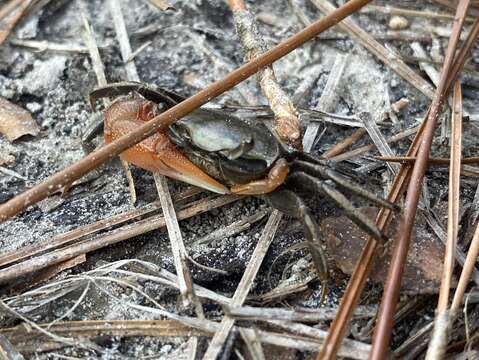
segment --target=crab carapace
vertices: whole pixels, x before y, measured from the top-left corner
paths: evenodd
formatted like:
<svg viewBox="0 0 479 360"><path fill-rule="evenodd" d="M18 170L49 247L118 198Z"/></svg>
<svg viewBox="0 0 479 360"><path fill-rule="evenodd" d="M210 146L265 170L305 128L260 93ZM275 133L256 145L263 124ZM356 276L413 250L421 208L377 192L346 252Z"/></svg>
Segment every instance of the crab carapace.
<svg viewBox="0 0 479 360"><path fill-rule="evenodd" d="M337 188L342 188L350 193L369 200L374 203L392 209L395 205L366 190L347 178L341 169L330 162L316 158L303 152L287 150L263 123L242 119L220 111L201 108L176 121L164 131L160 131L120 154L121 158L134 165L218 193L232 193L262 196L275 208L299 220L303 225L306 241L323 287L328 281L328 269L318 224L296 190L308 190L311 196L316 194L326 196L335 202L353 222L375 238L384 241L385 237L370 218L361 213ZM170 91L135 82L120 82L96 89L89 95L93 110L97 100L106 97L115 98L104 113L104 139L108 143L138 127L141 123L150 120L160 113L184 100L182 96Z"/></svg>

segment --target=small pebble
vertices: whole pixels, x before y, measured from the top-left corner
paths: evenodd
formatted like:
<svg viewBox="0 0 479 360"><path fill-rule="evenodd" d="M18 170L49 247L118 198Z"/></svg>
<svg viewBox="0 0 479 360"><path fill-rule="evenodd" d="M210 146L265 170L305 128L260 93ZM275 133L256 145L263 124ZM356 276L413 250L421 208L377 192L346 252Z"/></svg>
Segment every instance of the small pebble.
<svg viewBox="0 0 479 360"><path fill-rule="evenodd" d="M395 30L400 30L405 29L409 26L409 22L408 21L405 17L399 16L392 16L390 20L388 25L390 29Z"/></svg>
<svg viewBox="0 0 479 360"><path fill-rule="evenodd" d="M26 108L32 113L37 113L41 111L42 109L42 105L36 102L31 102L33 103L28 103L26 104Z"/></svg>

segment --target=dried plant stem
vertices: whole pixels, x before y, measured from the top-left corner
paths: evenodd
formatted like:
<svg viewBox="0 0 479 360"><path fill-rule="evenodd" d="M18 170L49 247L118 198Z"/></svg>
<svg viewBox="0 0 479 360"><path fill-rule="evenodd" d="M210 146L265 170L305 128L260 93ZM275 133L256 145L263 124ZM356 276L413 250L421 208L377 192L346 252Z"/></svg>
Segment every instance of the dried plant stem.
<svg viewBox="0 0 479 360"><path fill-rule="evenodd" d="M427 81L417 74L394 53L382 45L364 30L360 27L351 19L346 19L338 24L338 26L345 31L369 51L377 57L395 72L422 93L429 98L432 99L434 95L434 91ZM326 14L329 14L336 9L328 0L310 0L316 7Z"/></svg>
<svg viewBox="0 0 479 360"><path fill-rule="evenodd" d="M101 334L115 336L152 336L156 337L165 336L175 337L184 336L211 336L221 325L211 320L200 320L191 318L172 315L177 319L157 320L102 320L70 321L60 322L53 325L50 330L56 333L75 337L92 338ZM257 334L262 343L287 348L297 349L303 351L314 351L324 336L320 330L306 327L309 331L315 330L315 335L309 334L300 336L286 332L280 333L258 330ZM13 344L18 345L20 350L27 353L34 352L29 348L23 348L21 344L26 336L38 338L43 335L40 330L48 328L49 324L39 324L39 329L33 328L26 332L24 327L20 327L0 329L0 334L5 334ZM340 356L355 359L366 359L369 345L348 339L339 351ZM254 336L254 329L244 327L238 328ZM157 309L142 307L138 310L152 311ZM288 324L291 329L297 324Z"/></svg>
<svg viewBox="0 0 479 360"><path fill-rule="evenodd" d="M275 125L274 130L283 141L296 147L301 147L301 134L300 123L298 117L298 112L290 98L278 83L272 65L261 69L257 73L257 78L263 93L267 99L275 117ZM259 33L256 22L253 16L247 9L243 0L229 0L228 2L234 16L234 23L244 51L246 61L249 61L257 57L266 51L266 45Z"/></svg>
<svg viewBox="0 0 479 360"><path fill-rule="evenodd" d="M412 163L416 161L416 157L402 156L395 156L391 157L387 156L379 156L374 158L378 160L386 161L390 162L407 163ZM429 157L429 165L450 165L450 159L446 158L441 158ZM461 164L479 164L479 157L467 157L461 159Z"/></svg>
<svg viewBox="0 0 479 360"><path fill-rule="evenodd" d="M348 160L359 156L375 149L377 147L373 144L369 144L371 145L366 145L350 151L334 156L330 159L337 162ZM387 143L392 143L397 142L417 133L419 128L420 127L416 127L409 129L405 130L397 134L392 136L388 139L386 139Z"/></svg>
<svg viewBox="0 0 479 360"><path fill-rule="evenodd" d="M0 46L4 42L17 23L24 15L34 0L12 0L4 6L0 11Z"/></svg>
<svg viewBox="0 0 479 360"><path fill-rule="evenodd" d="M333 111L336 105L337 97L336 89L340 81L347 63L348 55L337 55L332 67L326 84L324 88L315 110L323 111L326 112ZM312 122L307 126L303 139L303 145L304 151L309 152L312 150L320 127L320 124Z"/></svg>
<svg viewBox="0 0 479 360"><path fill-rule="evenodd" d="M89 53L88 47L72 44L67 44L57 43L46 41L28 40L14 39L10 39L9 44L21 47L29 48L39 52L49 51L63 53Z"/></svg>
<svg viewBox="0 0 479 360"><path fill-rule="evenodd" d="M164 216L170 240L175 266L179 281L179 289L184 301L184 305L187 306L190 304L195 303L195 300L192 281L188 265L188 258L187 254L173 204L168 188L167 181L165 177L158 174L159 173L154 173L154 177Z"/></svg>
<svg viewBox="0 0 479 360"><path fill-rule="evenodd" d="M51 265L57 264L64 261L85 253L91 252L99 249L162 227L166 225L165 218L161 215L156 215L119 229L97 237L72 244L67 247L49 252L0 270L0 285L17 278L37 271ZM177 213L178 219L182 220L238 200L239 196L228 195L214 198L207 198L194 203Z"/></svg>
<svg viewBox="0 0 479 360"><path fill-rule="evenodd" d="M170 241L176 270L177 274L180 294L183 300L183 305L188 306L194 303L197 316L200 318L204 318L203 310L194 293L193 284L190 273L187 260L187 255L174 207L168 187L166 178L155 172L154 177ZM116 0L109 0L108 4L111 12L115 29L120 47L120 51L124 62L128 80L139 82L140 80L135 63L132 59L132 51L120 3ZM196 337L192 344L192 351L196 352L198 341ZM129 173L131 174L127 163L125 162Z"/></svg>
<svg viewBox="0 0 479 360"><path fill-rule="evenodd" d="M289 53L299 46L314 38L320 33L334 25L369 2L371 0L351 0L330 14L318 20L306 28L272 48L263 54L230 73L220 80L215 82L191 97L161 114L132 132L99 149L50 177L46 180L30 189L16 196L0 206L0 221L4 221L34 204L65 185L72 182L113 157L165 127L210 101L249 77L262 68L268 66L273 62Z"/></svg>
<svg viewBox="0 0 479 360"><path fill-rule="evenodd" d="M449 174L448 222L447 231L447 239L441 284L433 331L426 356L427 360L441 359L444 357L448 340L448 335L451 324L451 318L448 309L450 288L452 283L452 277L454 266L454 257L456 249L459 220L460 171L461 170L462 130L462 102L461 87L458 80L455 84L453 98L453 110L451 136L452 140L450 157L451 163Z"/></svg>
<svg viewBox="0 0 479 360"><path fill-rule="evenodd" d="M387 141L382 134L378 126L372 117L370 113L364 112L358 115L362 122L363 122L364 126L373 142L377 148L380 154L384 156L393 156L394 154L392 150L389 146ZM387 164L392 173L396 174L398 171L397 165L389 166L393 164Z"/></svg>
<svg viewBox="0 0 479 360"><path fill-rule="evenodd" d="M328 159L332 158L340 154L346 149L352 145L362 137L367 132L365 128L360 128L356 130L352 133L352 134L344 139L340 142L336 144L331 148L329 150L322 154L322 157Z"/></svg>
<svg viewBox="0 0 479 360"><path fill-rule="evenodd" d="M327 338L317 358L319 360L336 358L337 351L346 332L352 312L359 300L359 297L368 277L377 245L377 241L370 236L357 262L354 270L340 304L338 314L331 325ZM448 91L464 65L464 61L472 46L479 30L479 19L477 19L472 28L464 45L461 49L453 66L453 70L448 74L447 85ZM405 185L411 174L412 167L408 165L403 165L399 173L396 177L390 191L388 198L391 202L396 202L405 190ZM417 133L407 153L407 157L415 157L418 151L422 136L429 114L429 109L424 120L419 128L412 129ZM376 223L381 230L385 228L390 220L390 212L385 209L381 209L377 217ZM374 145L368 145L370 150ZM352 154L347 154L348 159ZM475 268L471 267L471 273ZM346 154L341 154L339 158Z"/></svg>
<svg viewBox="0 0 479 360"><path fill-rule="evenodd" d="M476 263L479 253L479 224L478 224L475 231L466 259L454 296L451 307L451 313L454 314L458 311L462 303L464 294L471 277L472 272L475 268Z"/></svg>
<svg viewBox="0 0 479 360"><path fill-rule="evenodd" d="M385 6L369 5L360 12L367 13L374 13L372 14L380 13L386 15L399 15L413 17L418 17L436 19L453 20L455 16L447 13L441 13L426 11L414 10L394 7L390 6ZM473 17L466 17L466 21L471 21Z"/></svg>
<svg viewBox="0 0 479 360"><path fill-rule="evenodd" d="M458 6L451 36L449 41L444 64L442 69L440 82L433 99L418 152L416 161L414 165L407 191L403 217L398 232L385 286L377 323L373 339L373 346L370 359L384 359L387 355L392 329L395 310L399 295L403 270L409 247L410 238L415 219L423 179L427 166L429 154L438 118L443 106L449 85L448 81L464 20L469 4L469 0L462 0Z"/></svg>
<svg viewBox="0 0 479 360"><path fill-rule="evenodd" d="M252 286L254 280L264 257L273 239L277 228L281 220L282 215L279 211L275 210L270 217L252 255L249 263L237 288L230 304L231 307L238 307L242 306ZM216 360L220 352L222 347L234 325L235 320L227 315L225 315L221 323L219 331L217 330L204 356L203 360Z"/></svg>
<svg viewBox="0 0 479 360"><path fill-rule="evenodd" d="M452 282L452 276L454 265L454 255L457 241L459 222L459 207L460 185L460 176L462 143L462 102L461 85L457 81L454 88L453 101L453 110L451 136L452 143L451 148L451 163L449 175L448 221L447 234L447 241L441 287L438 303L437 311L442 312L446 311L449 303L449 294Z"/></svg>

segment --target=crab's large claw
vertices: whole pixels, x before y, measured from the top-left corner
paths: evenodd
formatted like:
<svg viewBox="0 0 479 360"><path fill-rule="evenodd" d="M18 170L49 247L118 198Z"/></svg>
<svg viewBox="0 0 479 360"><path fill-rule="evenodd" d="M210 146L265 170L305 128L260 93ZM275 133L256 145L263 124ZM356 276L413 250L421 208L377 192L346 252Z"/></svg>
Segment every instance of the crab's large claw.
<svg viewBox="0 0 479 360"><path fill-rule="evenodd" d="M164 132L158 132L120 154L122 159L137 166L150 171L157 172L165 176L175 179L218 193L224 194L230 192L226 187L208 175L189 160L169 138ZM105 114L105 142L109 143L137 128L143 122L151 120L154 116L155 103L139 99L122 100L114 102L107 110Z"/></svg>

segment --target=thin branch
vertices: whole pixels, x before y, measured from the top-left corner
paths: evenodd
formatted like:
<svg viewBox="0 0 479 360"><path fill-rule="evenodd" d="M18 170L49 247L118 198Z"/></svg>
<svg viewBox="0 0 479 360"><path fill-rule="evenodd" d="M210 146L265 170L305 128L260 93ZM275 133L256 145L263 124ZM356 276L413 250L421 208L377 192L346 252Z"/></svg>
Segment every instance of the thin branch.
<svg viewBox="0 0 479 360"><path fill-rule="evenodd" d="M449 330L451 325L451 317L448 311L449 295L452 282L452 276L454 268L454 257L456 248L459 222L460 171L461 164L462 136L462 101L461 86L458 80L454 86L453 103L453 110L451 136L452 141L450 158L451 164L449 174L449 184L447 240L438 302L431 339L426 356L426 360L442 359L445 354L448 341Z"/></svg>
<svg viewBox="0 0 479 360"><path fill-rule="evenodd" d="M330 14L318 20L306 28L272 48L263 54L235 70L222 79L213 83L196 94L177 105L157 116L137 129L92 153L50 177L46 180L30 189L16 196L0 206L0 221L2 222L12 217L66 185L72 182L125 150L169 125L230 89L242 81L248 78L262 68L268 66L273 62L291 52L299 46L314 38L320 33L334 25L369 2L371 0L351 0Z"/></svg>
<svg viewBox="0 0 479 360"><path fill-rule="evenodd" d="M365 128L360 128L356 130L355 130L351 135L345 138L341 141L337 143L332 147L321 155L324 158L329 159L339 155L346 149L352 145L357 141L367 132Z"/></svg>
<svg viewBox="0 0 479 360"><path fill-rule="evenodd" d="M352 312L359 300L360 295L365 285L378 244L374 238L369 237L367 242L357 262L353 273L341 301L337 316L331 325L330 330L324 344L318 356L317 360L328 359L335 359L339 347L348 327ZM479 32L479 17L475 22L464 45L461 49L453 66L453 70L448 74L447 85L448 91L464 65L465 60L470 51ZM396 202L404 192L406 181L411 177L411 166L403 165L399 173L396 177L389 193L388 200ZM417 154L429 113L429 109L424 120L419 128L415 129L416 135L408 151L407 156L413 157ZM389 224L390 218L390 212L386 209L381 209L376 220L378 226L382 231Z"/></svg>
<svg viewBox="0 0 479 360"><path fill-rule="evenodd" d="M272 65L261 69L257 73L257 78L263 93L267 99L275 117L275 125L274 130L282 140L291 145L297 147L301 146L300 142L301 132L298 116L298 112L290 98L280 86L277 81ZM242 45L246 61L248 61L257 57L266 51L266 45L259 33L257 25L253 16L247 9L243 0L229 0L229 6L233 13L236 31Z"/></svg>
<svg viewBox="0 0 479 360"><path fill-rule="evenodd" d="M19 278L24 275L32 273L42 269L50 265L56 264L79 255L94 251L99 249L125 240L166 226L165 218L161 215L156 215L129 225L121 229L112 231L102 235L75 243L63 249L55 250L0 270L0 284ZM182 220L238 200L239 196L228 195L212 198L210 197L191 204L187 208L180 210L177 214L179 220Z"/></svg>
<svg viewBox="0 0 479 360"><path fill-rule="evenodd" d="M413 169L407 191L403 217L399 227L384 289L383 296L373 339L373 346L371 356L371 360L382 359L387 355L392 331L394 313L399 296L402 277L405 261L407 256L412 228L414 224L423 180L427 166L429 154L438 118L442 109L449 84L449 75L452 70L455 52L457 47L464 20L469 4L469 0L462 0L458 5L452 33L449 41L444 64L441 73L440 83L435 93L428 116L421 143Z"/></svg>
<svg viewBox="0 0 479 360"><path fill-rule="evenodd" d="M279 211L275 210L271 215L259 240L249 262L247 267L231 301L230 306L235 307L242 306L253 284L255 278L263 259L266 254L273 239L282 217L282 215ZM220 329L216 331L215 335L211 341L203 359L206 360L216 360L221 350L222 346L227 338L234 324L235 320L227 315L225 315L220 325Z"/></svg>

